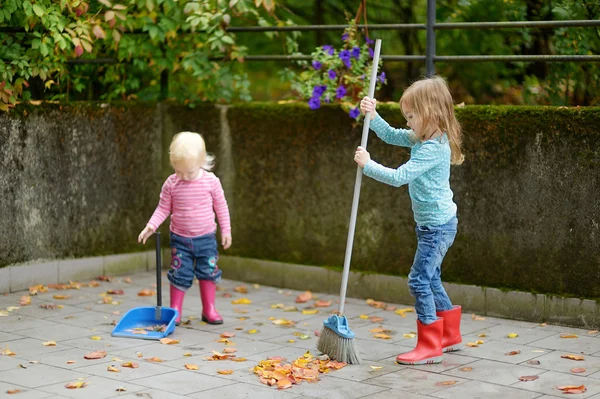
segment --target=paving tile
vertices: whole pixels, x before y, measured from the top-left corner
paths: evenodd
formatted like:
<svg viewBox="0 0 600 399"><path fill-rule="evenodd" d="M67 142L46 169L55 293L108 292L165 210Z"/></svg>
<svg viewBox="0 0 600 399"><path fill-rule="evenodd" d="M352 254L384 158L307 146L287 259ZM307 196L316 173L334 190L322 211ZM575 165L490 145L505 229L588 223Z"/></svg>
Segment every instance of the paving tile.
<svg viewBox="0 0 600 399"><path fill-rule="evenodd" d="M518 377L526 376L539 375L547 371L542 369L494 361L488 360L481 360L468 364L473 369L470 371L463 371L457 368L443 372L444 374L462 378L502 385L510 385L518 381Z"/></svg>
<svg viewBox="0 0 600 399"><path fill-rule="evenodd" d="M226 379L194 372L189 370L178 371L174 370L172 372L146 378L138 379L131 381L136 384L165 391L172 391L173 387L177 387L177 394L186 395L193 393L229 385L231 382Z"/></svg>
<svg viewBox="0 0 600 399"><path fill-rule="evenodd" d="M320 381L316 383L302 383L292 388L294 393L308 397L321 398L328 398L345 399L360 398L365 396L370 397L374 394L386 390L385 388L368 384L367 383L351 381L342 379L332 378L328 375L321 377Z"/></svg>
<svg viewBox="0 0 600 399"><path fill-rule="evenodd" d="M366 383L401 391L405 391L425 395L430 395L435 392L441 391L448 388L448 386L438 386L437 383L452 380L460 384L468 380L455 377L409 368L403 368L396 372L387 374L364 381Z"/></svg>
<svg viewBox="0 0 600 399"><path fill-rule="evenodd" d="M295 399L300 397L294 393L295 387L293 387L285 391L281 391L274 387L264 387L264 388L242 383L234 383L234 384L197 393L186 396L195 399L212 399L216 398L229 399L252 399L256 398L265 399Z"/></svg>
<svg viewBox="0 0 600 399"><path fill-rule="evenodd" d="M485 341L490 340L508 342L506 343L525 345L530 344L535 346L537 341L558 334L555 332L532 327L522 327L504 324L500 324L498 325L492 326L470 333L471 334L476 336L478 334L484 334L487 336L482 338L477 338ZM509 338L507 334L518 334L518 336L514 338Z"/></svg>
<svg viewBox="0 0 600 399"><path fill-rule="evenodd" d="M67 382L82 377L88 377L88 375L80 372L58 368L41 364L31 364L25 369L20 368L3 371L0 375L0 381L13 383L19 385L29 388L35 388L62 382ZM43 391L47 391L46 389L42 389ZM64 395L64 393L59 394Z"/></svg>
<svg viewBox="0 0 600 399"><path fill-rule="evenodd" d="M13 390L17 389L21 392L16 393L14 397L21 399L40 399L49 398L53 397L53 394L13 384L13 383L0 382L0 393L5 394L9 390ZM5 397L9 397L8 393Z"/></svg>
<svg viewBox="0 0 600 399"><path fill-rule="evenodd" d="M577 338L562 338L558 335L554 335L547 338L536 341L533 345L540 348L546 348L554 350L558 350L567 351L578 354L582 353L585 354L591 354L597 352L600 347L598 340L593 337L580 336Z"/></svg>
<svg viewBox="0 0 600 399"><path fill-rule="evenodd" d="M560 373L552 371L549 371L540 375L540 378L534 381L522 382L518 381L510 386L513 387L525 390L532 391L554 396L564 397L564 394L555 387L559 386L574 385L578 386L583 385L588 389L586 393L577 395L578 398L587 398L600 393L600 380L596 378L576 376L578 375Z"/></svg>
<svg viewBox="0 0 600 399"><path fill-rule="evenodd" d="M135 393L121 392L115 392L116 395L110 398L127 399L187 399L191 396L185 396L172 392L162 391L157 389L149 389L145 388L140 391ZM171 386L171 391L174 389Z"/></svg>
<svg viewBox="0 0 600 399"><path fill-rule="evenodd" d="M442 391L431 394L434 397L448 399L461 399L465 398L476 399L504 399L508 398L515 399L531 399L536 398L540 395L538 393L526 391L509 387L487 383L479 381L469 381L462 384L450 387Z"/></svg>
<svg viewBox="0 0 600 399"><path fill-rule="evenodd" d="M92 335L84 337L72 339L63 342L66 344L67 342L69 346L91 351L100 350L105 350L110 353L114 353L125 348L133 348L147 344L148 340L137 339L131 338L111 337L109 332L99 332L95 334L103 339L97 341L90 338Z"/></svg>
<svg viewBox="0 0 600 399"><path fill-rule="evenodd" d="M12 312L9 316L0 318L0 327L1 331L6 332L12 332L25 329L32 328L47 327L54 326L58 324L51 321L38 319L38 318L19 315L18 313Z"/></svg>
<svg viewBox="0 0 600 399"><path fill-rule="evenodd" d="M478 347L472 347L464 346L461 355L465 355L477 358L486 359L502 362L516 364L539 356L541 353L531 352L534 350L540 350L539 348L514 344L509 342L493 341L483 341L486 342ZM506 354L514 351L520 351L520 353L515 355L508 355Z"/></svg>
<svg viewBox="0 0 600 399"><path fill-rule="evenodd" d="M54 318L60 318L69 315L85 312L85 310L74 306L61 303L57 301L47 300L49 301L44 300L33 305L21 307L19 310L15 311L17 314L30 317L43 318L53 321ZM53 309L45 309L41 307L43 305L54 305L57 307ZM58 308L59 304L63 308Z"/></svg>
<svg viewBox="0 0 600 399"><path fill-rule="evenodd" d="M89 337L93 335L92 331L88 328L84 328L71 326L66 329L64 325L56 323L57 324L34 328L29 328L15 331L17 334L32 338L40 339L46 341L50 341L50 340L58 342L62 341L66 341L77 338L84 337Z"/></svg>
<svg viewBox="0 0 600 399"><path fill-rule="evenodd" d="M600 371L600 357L594 356L586 355L582 361L576 361L569 359L561 358L561 356L568 353L561 351L552 351L549 353L542 354L534 359L541 363L538 365L534 365L524 362L521 364L531 367L565 373L571 373L570 369L577 368L586 368L586 372L576 374L580 376L589 376Z"/></svg>
<svg viewBox="0 0 600 399"><path fill-rule="evenodd" d="M410 368L431 372L435 372L440 373L449 370L463 367L467 365L470 366L474 362L478 361L479 359L461 354L463 351L457 351L455 352L443 354L443 359L441 363L435 364L410 366ZM381 362L392 364L398 367L399 365L395 363L396 355L387 359L383 359Z"/></svg>
<svg viewBox="0 0 600 399"><path fill-rule="evenodd" d="M95 363L78 368L77 371L106 378L122 381L131 381L137 379L149 377L161 374L169 373L173 371L172 369L165 366L161 363L148 362L143 359L135 358L119 358L121 361L112 361L101 363ZM132 362L138 364L139 368L134 368L122 367L125 362ZM108 371L108 366L113 366L121 371L119 372L114 372Z"/></svg>
<svg viewBox="0 0 600 399"><path fill-rule="evenodd" d="M16 354L15 356L22 359L32 360L39 355L72 348L69 346L64 345L50 346L42 346L43 342L50 340L42 340L30 338L22 338L22 339L11 341L4 343L4 347L8 346L9 349Z"/></svg>
<svg viewBox="0 0 600 399"><path fill-rule="evenodd" d="M5 343L19 339L25 338L25 337L14 332L5 332L0 330L0 346L4 346ZM2 328L1 325L0 323L0 328Z"/></svg>
<svg viewBox="0 0 600 399"><path fill-rule="evenodd" d="M84 358L84 355L88 352L79 348L72 348L68 349L62 348L61 349L50 353L36 355L34 360L38 361L42 364L59 368L67 369L75 369L95 364L105 363L110 361L112 357L110 356L100 359L89 360ZM72 364L67 364L68 361L76 361Z"/></svg>
<svg viewBox="0 0 600 399"><path fill-rule="evenodd" d="M124 393L117 392L116 389L122 387L126 388L128 393L136 393L147 388L136 384L132 382L119 381L95 376L90 376L82 380L88 383L84 388L74 389L69 389L65 388L66 383L70 382L77 381L76 377L71 378L64 382L41 387L40 390L69 398L78 399L102 399L114 397L121 397Z"/></svg>

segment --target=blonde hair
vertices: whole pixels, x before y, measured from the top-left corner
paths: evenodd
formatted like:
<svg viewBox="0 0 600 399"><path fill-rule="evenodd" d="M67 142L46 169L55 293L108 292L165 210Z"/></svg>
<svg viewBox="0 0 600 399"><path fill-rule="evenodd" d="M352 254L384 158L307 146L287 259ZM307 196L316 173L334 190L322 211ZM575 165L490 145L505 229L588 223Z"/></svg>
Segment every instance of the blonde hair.
<svg viewBox="0 0 600 399"><path fill-rule="evenodd" d="M458 165L462 163L464 159L461 149L462 142L461 135L461 126L455 116L453 101L447 82L442 77L434 76L434 77L421 79L415 82L405 90L400 100L400 106L404 105L412 109L415 115L421 122L421 126L430 128L437 127L447 134L451 150L451 164ZM425 133L426 129L423 129L416 138L422 142L425 138Z"/></svg>
<svg viewBox="0 0 600 399"><path fill-rule="evenodd" d="M209 171L214 167L214 155L206 153L206 148L204 140L200 134L192 132L180 132L173 137L169 150L170 159L171 165L183 161L194 161L201 165L202 169Z"/></svg>

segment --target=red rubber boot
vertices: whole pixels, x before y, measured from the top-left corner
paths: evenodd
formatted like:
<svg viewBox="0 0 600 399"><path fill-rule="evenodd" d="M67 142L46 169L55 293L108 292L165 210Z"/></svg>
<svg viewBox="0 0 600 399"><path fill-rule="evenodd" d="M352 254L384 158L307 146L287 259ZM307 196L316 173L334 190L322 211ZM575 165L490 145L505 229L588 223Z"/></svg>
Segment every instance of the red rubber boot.
<svg viewBox="0 0 600 399"><path fill-rule="evenodd" d="M206 323L215 325L219 324L223 324L223 320L216 310L215 305L216 289L216 285L214 282L206 280L199 280L200 290L200 294L203 307L202 316L202 321L206 322Z"/></svg>
<svg viewBox="0 0 600 399"><path fill-rule="evenodd" d="M450 310L437 312L436 315L444 319L443 326L442 348L443 352L448 352L457 351L462 349L462 340L460 330L461 315L462 311L461 306L456 305Z"/></svg>
<svg viewBox="0 0 600 399"><path fill-rule="evenodd" d="M171 284L170 287L170 307L175 309L178 311L178 315L176 319L176 325L180 324L182 316L182 310L183 300L185 295L185 291L180 290Z"/></svg>
<svg viewBox="0 0 600 399"><path fill-rule="evenodd" d="M423 324L417 320L418 341L415 349L407 353L399 355L396 359L396 363L407 365L416 365L440 363L442 360L442 349L441 344L443 332L443 328L444 320L440 318L434 322L428 325Z"/></svg>

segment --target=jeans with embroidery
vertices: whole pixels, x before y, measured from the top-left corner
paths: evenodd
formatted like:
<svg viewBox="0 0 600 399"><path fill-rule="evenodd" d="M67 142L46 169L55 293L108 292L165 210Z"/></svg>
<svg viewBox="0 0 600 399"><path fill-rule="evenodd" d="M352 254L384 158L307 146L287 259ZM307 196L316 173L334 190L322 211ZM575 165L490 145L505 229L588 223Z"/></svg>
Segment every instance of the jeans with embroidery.
<svg viewBox="0 0 600 399"><path fill-rule="evenodd" d="M196 237L182 237L171 232L170 236L171 240L171 268L167 275L170 282L179 289L184 291L191 287L195 276L199 280L207 280L215 282L220 281L222 273L217 264L218 256L216 236L214 233L204 235Z"/></svg>
<svg viewBox="0 0 600 399"><path fill-rule="evenodd" d="M451 310L453 306L442 284L441 277L441 264L456 235L458 220L456 216L445 224L437 226L416 226L418 245L414 261L408 277L408 284L410 293L415 299L415 309L419 321L424 324L431 324L437 320L436 311Z"/></svg>

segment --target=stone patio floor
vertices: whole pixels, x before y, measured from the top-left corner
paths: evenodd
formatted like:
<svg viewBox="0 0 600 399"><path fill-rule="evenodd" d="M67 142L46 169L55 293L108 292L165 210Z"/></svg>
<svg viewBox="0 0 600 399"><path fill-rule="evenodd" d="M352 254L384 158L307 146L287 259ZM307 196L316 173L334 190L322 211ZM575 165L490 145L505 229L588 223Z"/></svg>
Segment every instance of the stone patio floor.
<svg viewBox="0 0 600 399"><path fill-rule="evenodd" d="M300 312L315 302L295 303L296 296L302 292L224 280L220 283L216 306L226 322L219 327L200 322L201 307L197 284L188 292L184 304L184 318L190 324L178 326L170 338L181 341L173 346L150 340L111 337L112 325L128 310L135 307L155 305L156 297L143 297L136 295L143 289L156 290L154 272L131 276L131 283L126 283L122 276L94 287L60 291L52 289L31 297L31 303L25 307L18 304L27 291L0 295L0 351L15 355L0 355L0 398L152 398L156 399L211 398L368 398L372 399L477 398L539 398L566 397L558 386L586 386L587 392L566 396L600 399L600 334L595 331L463 314L462 325L464 343L483 341L479 346L444 355L444 363L424 366L401 366L394 363L395 356L412 348L417 340L409 334L416 331L414 312L409 312L403 317L394 311L369 306L364 299L349 298L345 309L364 363L324 373L316 383L303 382L284 390L262 384L251 368L271 356L280 356L292 361L309 351L318 356L316 331L320 331L323 322L337 306L337 296L313 293L313 297L334 302L314 315ZM231 340L237 350L236 356L248 358L246 362L206 361L212 350L223 351L225 344L216 342L225 331L237 334ZM122 289L125 295L111 295L116 304L103 304L101 294L111 289ZM86 360L83 355L94 350L107 350L107 357L96 360ZM390 339L375 338L371 330L380 327L389 331ZM65 384L84 380L88 385L79 389L66 389ZM274 325L273 318L295 321L293 326ZM168 305L168 283L163 278L163 304ZM272 305L297 306L299 311L285 311ZM127 361L139 363L139 368L131 369L120 366ZM578 361L560 357L568 354L584 356L584 360ZM232 304L233 299L250 298L251 304ZM63 308L43 309L43 304L61 304ZM144 359L159 357L164 362L152 364ZM197 364L199 370L187 370L183 364ZM519 381L522 376L538 376L534 381ZM235 292L237 286L247 286L248 293ZM387 304L401 309L410 308L409 304ZM109 365L117 366L121 372L108 372ZM230 375L217 374L222 369L234 370ZM70 295L69 299L55 299L53 295ZM562 338L560 334L575 334L577 338ZM57 346L43 346L46 341L55 341ZM584 368L583 372L573 373L573 368ZM300 339L298 333L305 334L309 339ZM21 391L12 395L6 393L15 389Z"/></svg>

